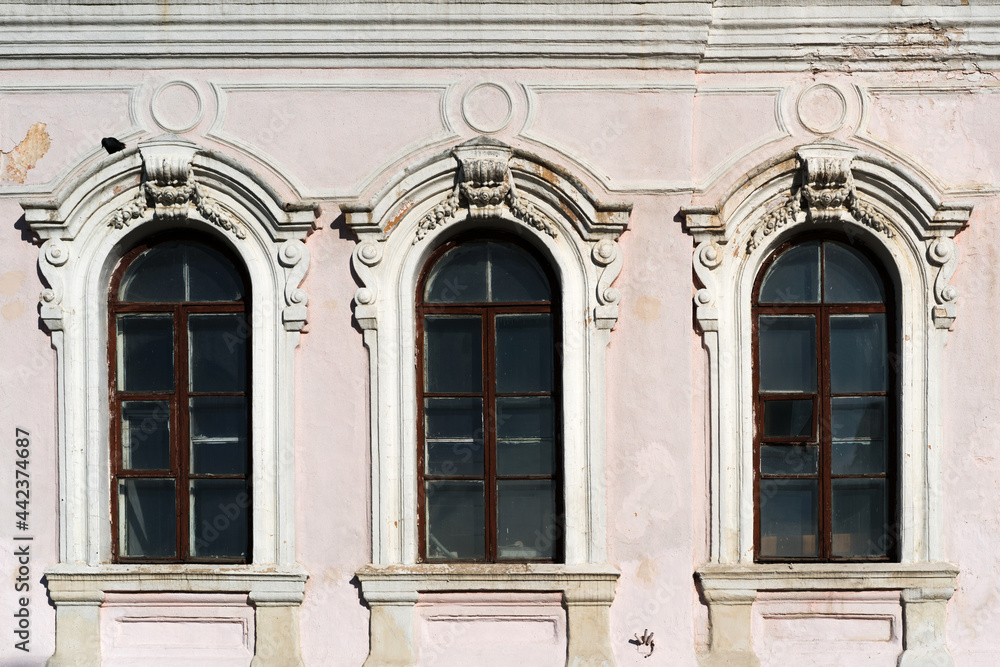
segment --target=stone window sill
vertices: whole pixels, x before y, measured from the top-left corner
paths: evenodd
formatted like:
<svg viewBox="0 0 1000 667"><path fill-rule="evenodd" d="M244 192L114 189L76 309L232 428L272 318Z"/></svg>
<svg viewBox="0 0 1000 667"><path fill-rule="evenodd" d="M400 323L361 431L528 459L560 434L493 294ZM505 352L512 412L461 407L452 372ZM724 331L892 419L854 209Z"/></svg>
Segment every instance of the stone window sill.
<svg viewBox="0 0 1000 667"><path fill-rule="evenodd" d="M255 604L270 604L298 605L303 597L307 574L300 568L283 568L249 565L175 564L109 564L97 566L85 566L69 564L58 564L45 572L49 593L54 602L69 601L75 597L102 596L107 592L181 592L204 593L247 593Z"/></svg>
<svg viewBox="0 0 1000 667"><path fill-rule="evenodd" d="M759 591L899 591L903 617L903 651L898 660L900 667L931 665L949 667L954 664L947 647L945 633L947 603L954 591L958 569L949 563L814 563L706 565L695 572L704 601L708 607L710 635L709 650L699 656L699 667L759 667L760 661L754 650L752 627L752 605Z"/></svg>
<svg viewBox="0 0 1000 667"><path fill-rule="evenodd" d="M418 593L425 592L472 591L518 591L563 592L569 602L581 596L610 605L614 597L615 587L619 572L607 565L517 564L424 564L379 566L368 565L357 571L365 599L371 601L370 596L382 598L395 594L415 600Z"/></svg>
<svg viewBox="0 0 1000 667"><path fill-rule="evenodd" d="M769 563L732 565L710 564L697 570L696 575L706 597L732 595L762 591L806 591L829 590L845 591L888 590L953 590L958 572L956 567L946 563Z"/></svg>
<svg viewBox="0 0 1000 667"><path fill-rule="evenodd" d="M567 615L567 664L615 664L610 638L610 610L619 573L608 565L516 564L414 564L414 565L363 566L356 574L361 584L362 596L371 609L370 634L370 652L364 667L411 664L417 663L417 648L413 642L415 617L414 608L421 593L478 592L561 592Z"/></svg>

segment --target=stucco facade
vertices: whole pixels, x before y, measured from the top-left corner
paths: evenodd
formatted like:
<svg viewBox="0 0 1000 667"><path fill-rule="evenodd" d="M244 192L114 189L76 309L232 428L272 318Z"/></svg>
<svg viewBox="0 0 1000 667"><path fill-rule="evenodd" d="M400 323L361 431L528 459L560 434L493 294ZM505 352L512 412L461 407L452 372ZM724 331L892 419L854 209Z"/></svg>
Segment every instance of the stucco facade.
<svg viewBox="0 0 1000 667"><path fill-rule="evenodd" d="M1000 655L1000 460L997 456L1000 373L993 335L1000 292L992 218L1000 212L1000 4L972 0L895 2L563 1L329 3L194 1L156 4L0 2L0 257L0 423L5 429L0 491L8 510L0 525L2 664L17 665L780 665L995 665ZM561 519L548 539L561 545L551 563L426 563L418 518L417 284L435 248L483 231L505 234L537 252L557 279ZM109 284L120 260L140 242L178 229L211 238L242 266L249 286L252 497L242 507L218 506L220 526L249 509L250 563L116 562L109 384ZM754 285L766 261L784 242L823 232L863 248L883 266L894 295L893 506L883 530L889 556L882 561L762 562L756 559ZM107 136L126 144L113 154L101 146Z"/></svg>

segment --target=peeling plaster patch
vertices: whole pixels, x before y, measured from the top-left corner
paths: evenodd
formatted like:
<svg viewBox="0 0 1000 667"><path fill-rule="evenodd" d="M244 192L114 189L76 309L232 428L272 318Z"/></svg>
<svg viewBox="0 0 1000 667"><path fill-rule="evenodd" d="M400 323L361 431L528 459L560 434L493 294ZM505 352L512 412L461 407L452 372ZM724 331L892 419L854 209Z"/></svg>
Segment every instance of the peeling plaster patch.
<svg viewBox="0 0 1000 667"><path fill-rule="evenodd" d="M944 27L932 20L925 20L894 26L871 35L854 35L842 39L849 44L853 57L877 59L920 56L934 58L954 57L954 47L964 39L964 33L960 28Z"/></svg>
<svg viewBox="0 0 1000 667"><path fill-rule="evenodd" d="M24 302L19 300L15 300L3 306L0 310L0 315L6 320L12 320L18 318L24 314L25 310Z"/></svg>
<svg viewBox="0 0 1000 667"><path fill-rule="evenodd" d="M50 148L50 136L45 130L46 124L40 122L35 124L29 129L25 138L12 151L0 153L0 180L13 181L19 183L24 183L27 177L28 170L34 167Z"/></svg>
<svg viewBox="0 0 1000 667"><path fill-rule="evenodd" d="M0 295L9 296L13 295L20 289L24 282L25 276L24 272L15 270L0 275Z"/></svg>
<svg viewBox="0 0 1000 667"><path fill-rule="evenodd" d="M660 310L660 301L653 297L646 295L640 295L635 302L635 311L636 315L640 320L648 322L654 321L659 318Z"/></svg>
<svg viewBox="0 0 1000 667"><path fill-rule="evenodd" d="M655 560L649 557L645 557L641 562L636 571L636 578L646 586L649 587L654 584L658 571L658 566Z"/></svg>

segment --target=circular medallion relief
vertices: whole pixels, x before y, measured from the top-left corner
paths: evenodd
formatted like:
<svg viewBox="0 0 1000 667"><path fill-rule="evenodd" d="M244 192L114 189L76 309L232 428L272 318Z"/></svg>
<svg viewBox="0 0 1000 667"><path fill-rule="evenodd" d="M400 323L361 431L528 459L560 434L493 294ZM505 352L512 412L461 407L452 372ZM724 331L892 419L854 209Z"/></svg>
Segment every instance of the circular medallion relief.
<svg viewBox="0 0 1000 667"><path fill-rule="evenodd" d="M477 132L488 133L498 132L508 126L513 116L513 103L510 95L504 87L493 83L481 83L467 90L462 101L462 115L468 125Z"/></svg>
<svg viewBox="0 0 1000 667"><path fill-rule="evenodd" d="M829 134L837 131L843 127L847 111L847 102L843 93L835 86L825 83L819 83L808 87L801 92L796 103L796 109L799 120L804 127L815 134Z"/></svg>
<svg viewBox="0 0 1000 667"><path fill-rule="evenodd" d="M201 120L203 113L203 100L197 89L190 83L183 81L172 81L163 84L153 93L151 104L151 114L155 122L163 129L169 132L185 132L196 126Z"/></svg>

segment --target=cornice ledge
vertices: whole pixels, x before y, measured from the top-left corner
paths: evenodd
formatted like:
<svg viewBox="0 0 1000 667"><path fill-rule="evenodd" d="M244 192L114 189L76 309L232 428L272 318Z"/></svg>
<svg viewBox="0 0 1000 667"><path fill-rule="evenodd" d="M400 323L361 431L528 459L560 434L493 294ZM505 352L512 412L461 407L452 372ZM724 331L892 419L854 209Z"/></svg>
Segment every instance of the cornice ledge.
<svg viewBox="0 0 1000 667"><path fill-rule="evenodd" d="M157 564L111 564L92 566L61 563L45 570L48 590L64 596L83 595L110 592L192 592L201 593L224 592L251 592L288 597L301 596L308 578L307 572L298 565L280 568L276 566L187 564L183 565Z"/></svg>
<svg viewBox="0 0 1000 667"><path fill-rule="evenodd" d="M975 68L989 69L996 65L998 41L998 13L991 7L923 2L902 6L895 3L826 2L805 6L801 3L777 2L751 7L742 2L717 2L708 43L699 71L798 71L812 69L854 71L905 70L950 70Z"/></svg>
<svg viewBox="0 0 1000 667"><path fill-rule="evenodd" d="M274 2L177 2L167 17L158 3L82 2L45 3L41 12L37 2L3 2L5 21L0 28L0 69L65 67L78 57L97 67L341 67L427 67L481 65L496 67L694 67L704 49L713 12L711 0L656 0L648 2L608 2L604 0L580 0L556 2L492 1L473 3L432 1L395 3L351 2L309 3L286 0ZM336 40L324 39L328 34L338 34Z"/></svg>
<svg viewBox="0 0 1000 667"><path fill-rule="evenodd" d="M555 564L415 564L382 566L366 565L356 572L366 602L381 604L413 604L421 592L496 591L562 592L567 604L607 606L613 602L619 572L608 564L567 565Z"/></svg>
<svg viewBox="0 0 1000 667"><path fill-rule="evenodd" d="M946 592L954 589L959 571L957 567L948 563L795 563L730 565L710 564L698 569L695 575L707 597L724 598L728 595L740 599L760 591L810 591L829 590L852 591L877 590L934 590Z"/></svg>

